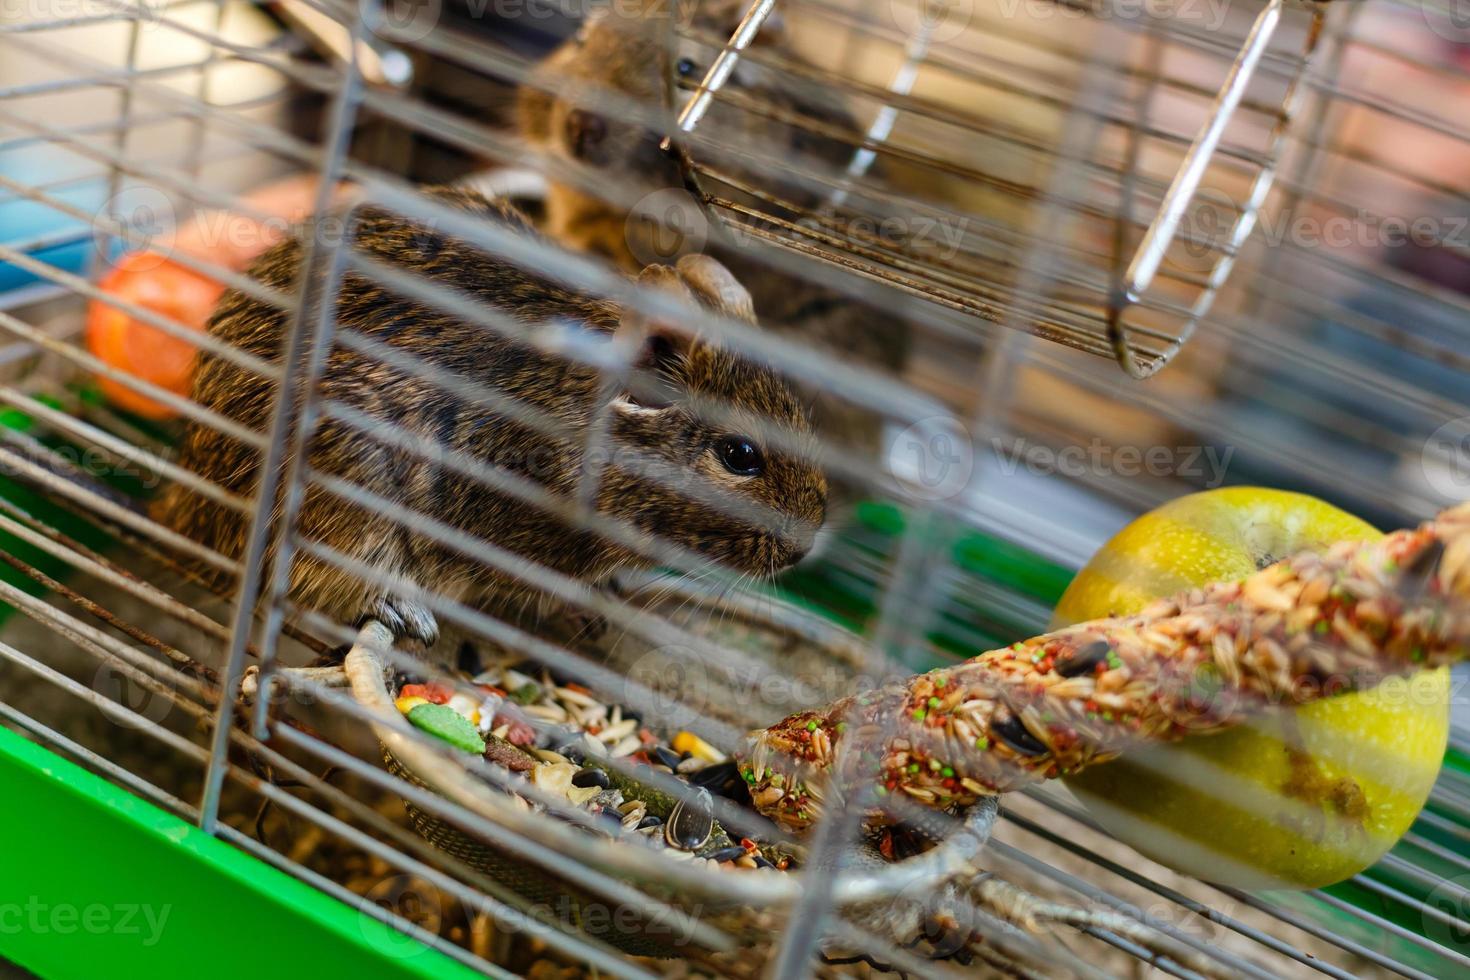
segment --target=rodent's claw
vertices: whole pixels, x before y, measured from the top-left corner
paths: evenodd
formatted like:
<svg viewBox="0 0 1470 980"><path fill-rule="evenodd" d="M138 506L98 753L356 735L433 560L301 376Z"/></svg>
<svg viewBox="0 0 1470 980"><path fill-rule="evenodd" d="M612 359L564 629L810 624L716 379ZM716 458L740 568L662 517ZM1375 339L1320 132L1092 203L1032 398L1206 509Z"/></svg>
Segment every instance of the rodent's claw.
<svg viewBox="0 0 1470 980"><path fill-rule="evenodd" d="M417 603L394 596L383 596L370 604L360 622L370 619L377 620L390 630L396 640L417 640L426 648L432 647L438 639L439 629L434 615L425 607Z"/></svg>

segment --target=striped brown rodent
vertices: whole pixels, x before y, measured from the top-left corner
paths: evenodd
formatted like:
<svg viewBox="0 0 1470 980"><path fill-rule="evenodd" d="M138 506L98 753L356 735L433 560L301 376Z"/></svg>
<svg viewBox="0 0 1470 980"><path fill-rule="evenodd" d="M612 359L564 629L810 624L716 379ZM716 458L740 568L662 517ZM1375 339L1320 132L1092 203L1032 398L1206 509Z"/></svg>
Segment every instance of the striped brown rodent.
<svg viewBox="0 0 1470 980"><path fill-rule="evenodd" d="M461 386L447 388L336 343L328 355L320 384L321 398L400 428L410 439L445 448L570 500L584 475L583 442L596 418L606 417L608 457L594 499L598 512L638 531L655 534L739 571L768 576L801 559L824 518L826 487L822 472L808 457L772 447L756 433L789 432L800 442L811 432L804 411L788 386L769 368L666 325L645 323L616 305L578 294L424 224L370 205L351 212L348 228L352 244L368 256L514 319L527 328L607 336L634 331L638 366L662 379L660 399L609 390L594 368L408 298L352 271L345 272L336 302L337 329L365 335L420 360L430 371L451 372L543 414L562 434L538 431L513 409L493 411ZM648 564L645 556L452 469L374 438L329 411L309 438L309 466L437 521L451 542L472 537L586 583L603 584L618 568ZM303 536L420 588L483 606L548 599L507 572L496 570L368 506L345 500L314 482L305 493L298 525ZM292 568L293 599L347 622L373 616L402 636L432 643L437 624L426 607L302 553ZM219 358L203 355L193 383L193 399L257 432L267 428L275 384ZM230 557L242 556L248 526L242 515L175 484L158 500L159 520ZM290 313L231 289L222 299L207 327L215 337L277 364ZM709 258L690 258L670 266L649 266L638 278L731 316L750 319L749 296L723 267ZM182 445L181 464L237 494L252 495L259 475L258 452L201 424L191 423ZM295 295L302 258L301 244L293 238L262 255L249 274L288 296ZM475 216L534 235L515 209L470 192L440 189L430 194ZM713 424L695 413L690 402L717 403L734 426Z"/></svg>
<svg viewBox="0 0 1470 980"><path fill-rule="evenodd" d="M698 80L716 49L682 39L669 51L661 3L640 14L637 3L618 5L591 15L577 35L560 46L541 63L518 97L517 126L524 139L544 152L602 170L628 187L684 186L676 165L660 147L663 134L649 127L579 107L579 90L592 97L608 91L653 110L669 110L668 71ZM710 140L694 139L689 150L703 162L809 210L821 206L824 193L790 179L773 188L769 177L793 166L838 173L848 166L862 135L845 106L828 91L746 58L739 62L723 94L716 98L698 130ZM803 342L866 365L897 373L906 365L911 345L910 325L834 290L777 269L746 253L743 241L710 242L707 247L749 289L762 324L799 335ZM547 197L545 231L559 241L632 270L649 257L669 258L669 231L648 220L631 220L626 208L576 187L553 181ZM812 392L818 430L861 448L874 448L880 419L843 401ZM708 0L694 9L693 33L703 37L729 37L746 4ZM804 215L755 200L736 189L720 186L717 193L794 222ZM753 50L779 51L787 60L797 57L784 48L781 26L766 22ZM564 92L564 98L537 87L538 82ZM740 154L756 154L755 165Z"/></svg>

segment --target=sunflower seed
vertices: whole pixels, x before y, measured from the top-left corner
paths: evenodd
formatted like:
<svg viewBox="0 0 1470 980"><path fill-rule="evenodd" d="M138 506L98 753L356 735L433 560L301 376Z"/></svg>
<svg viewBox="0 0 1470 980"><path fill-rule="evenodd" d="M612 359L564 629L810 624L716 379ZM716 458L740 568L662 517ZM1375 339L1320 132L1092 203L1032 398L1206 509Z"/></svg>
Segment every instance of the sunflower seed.
<svg viewBox="0 0 1470 980"><path fill-rule="evenodd" d="M1445 553L1445 544L1438 538L1431 540L1429 544L1404 566L1401 578L1401 591L1407 598L1416 598L1423 594L1435 580Z"/></svg>
<svg viewBox="0 0 1470 980"><path fill-rule="evenodd" d="M713 801L709 792L701 787L692 798L680 799L671 813L665 829L665 838L671 847L688 851L699 850L709 839L713 830Z"/></svg>
<svg viewBox="0 0 1470 980"><path fill-rule="evenodd" d="M1018 717L1011 715L1002 720L994 720L990 727L993 735L1018 752L1024 755L1041 755L1047 752L1045 744L1036 738L1024 725Z"/></svg>
<svg viewBox="0 0 1470 980"><path fill-rule="evenodd" d="M594 786L605 789L610 787L610 779L606 772L597 768L584 768L572 777L572 785L580 787L590 787Z"/></svg>
<svg viewBox="0 0 1470 980"><path fill-rule="evenodd" d="M739 778L739 764L733 761L704 766L690 775L688 780L691 785L712 790L723 785L732 778Z"/></svg>
<svg viewBox="0 0 1470 980"><path fill-rule="evenodd" d="M1099 640L1072 651L1055 664L1054 670L1063 677L1072 677L1095 670L1098 663L1105 662L1112 647L1106 640Z"/></svg>

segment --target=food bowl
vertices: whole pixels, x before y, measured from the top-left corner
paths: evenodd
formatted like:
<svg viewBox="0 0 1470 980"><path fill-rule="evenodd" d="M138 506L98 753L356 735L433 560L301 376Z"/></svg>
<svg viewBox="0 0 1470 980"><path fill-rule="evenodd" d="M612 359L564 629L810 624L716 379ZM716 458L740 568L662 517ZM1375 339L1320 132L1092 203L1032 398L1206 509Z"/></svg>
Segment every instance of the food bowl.
<svg viewBox="0 0 1470 980"><path fill-rule="evenodd" d="M698 930L713 948L730 948L730 937L774 930L783 914L800 897L811 872L826 878L836 906L857 906L920 893L965 870L987 838L996 807L977 806L968 817L966 830L905 861L887 862L869 842L843 857L843 874L835 878L808 864L787 872L737 870L588 833L529 811L470 771L449 749L430 744L397 710L384 655L392 640L384 626L371 621L362 628L346 662L354 700L371 715L388 770L425 794L403 800L415 830L429 842L510 889L529 906L552 910L560 920L627 953L652 956L678 956L675 938ZM681 586L663 588L642 608L687 631L694 644L715 638L748 657L740 664L720 666L689 645L654 643L630 631L601 642L608 666L618 673L655 675L677 665L699 672L694 703L671 701L716 726L739 732L790 713L783 691L824 701L830 693L823 684L851 691L873 654L860 638L795 605L767 596L718 597ZM616 902L622 915L600 914ZM772 680L783 677L793 680L785 689ZM651 718L659 706L638 706ZM527 846L539 852L540 861L525 854Z"/></svg>

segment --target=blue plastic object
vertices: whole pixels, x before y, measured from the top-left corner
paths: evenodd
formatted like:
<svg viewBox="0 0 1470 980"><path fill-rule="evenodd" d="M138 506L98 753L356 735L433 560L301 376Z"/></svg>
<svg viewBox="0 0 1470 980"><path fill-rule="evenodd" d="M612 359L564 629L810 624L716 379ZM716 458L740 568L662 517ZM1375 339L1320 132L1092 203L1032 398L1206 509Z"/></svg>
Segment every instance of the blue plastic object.
<svg viewBox="0 0 1470 980"><path fill-rule="evenodd" d="M52 145L5 146L0 142L0 232L0 294L46 280L10 260L12 250L66 272L81 274L98 247L108 247L95 240L91 217L102 209L107 199L108 181L98 164ZM43 199L38 201L17 192L17 185ZM58 204L77 210L77 215L58 208Z"/></svg>

